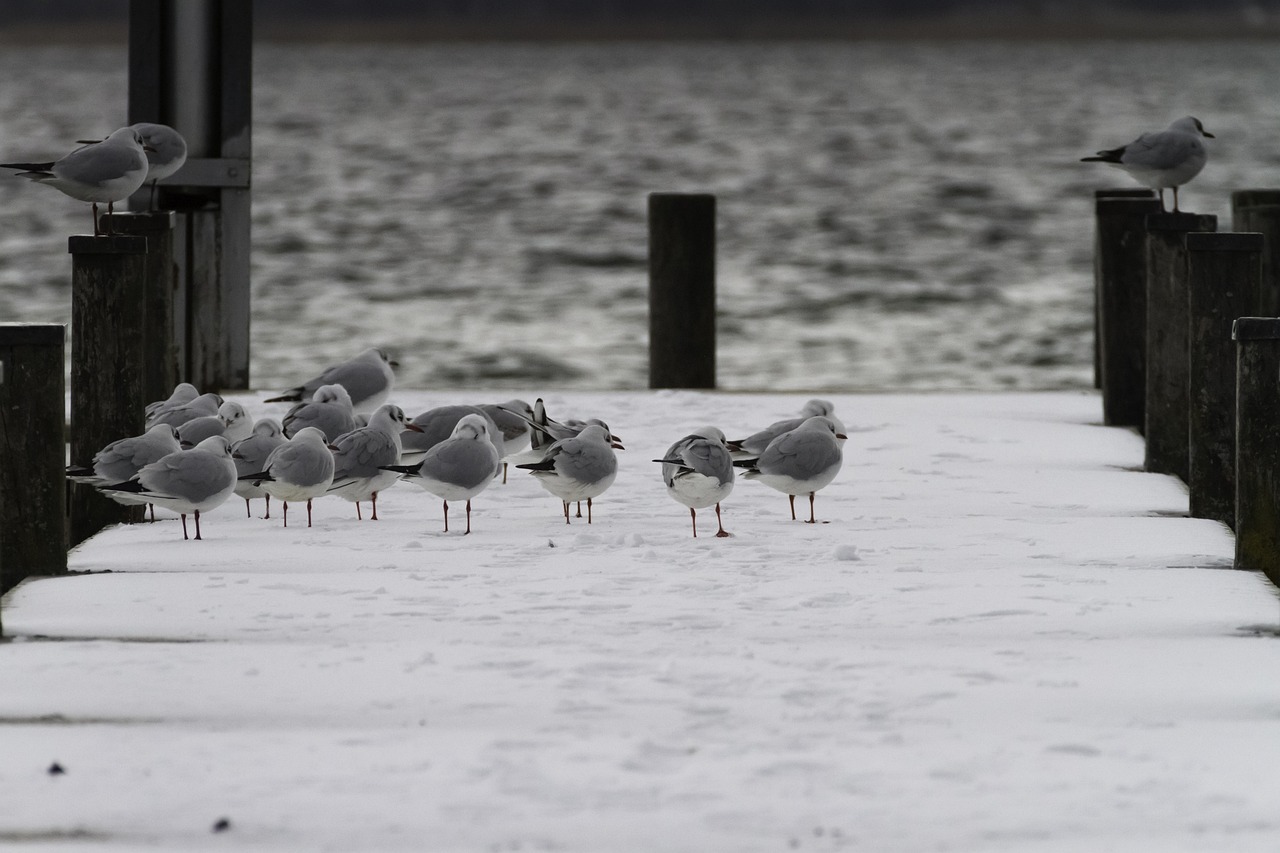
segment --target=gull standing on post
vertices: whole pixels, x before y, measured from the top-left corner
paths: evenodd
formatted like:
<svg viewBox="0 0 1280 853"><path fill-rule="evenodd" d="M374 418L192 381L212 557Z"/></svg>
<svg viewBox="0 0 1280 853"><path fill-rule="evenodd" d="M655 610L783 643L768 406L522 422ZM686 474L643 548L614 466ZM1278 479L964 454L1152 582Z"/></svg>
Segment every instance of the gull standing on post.
<svg viewBox="0 0 1280 853"><path fill-rule="evenodd" d="M264 471L267 458L274 449L286 441L280 424L272 418L264 418L258 420L253 426L251 435L235 443L232 448L232 455L239 476ZM246 501L246 517L251 517L250 500L257 498L264 498L266 503L265 520L270 518L270 494L260 486L248 480L238 480L235 490L237 495Z"/></svg>
<svg viewBox="0 0 1280 853"><path fill-rule="evenodd" d="M814 512L815 493L833 480L843 464L841 442L845 437L829 417L816 416L807 419L800 426L775 438L756 459L734 461L735 466L746 468L744 479L755 479L789 496L792 520L796 520L793 500L797 494L808 494L811 511L808 523L816 523Z"/></svg>
<svg viewBox="0 0 1280 853"><path fill-rule="evenodd" d="M517 467L529 470L546 490L562 500L566 524L569 524L569 502L587 500L589 525L591 521L592 498L606 491L616 478L617 462L613 449L623 449L604 425L590 423L575 436L558 440L549 446L544 459L539 462L517 465Z"/></svg>
<svg viewBox="0 0 1280 853"><path fill-rule="evenodd" d="M450 437L428 449L417 464L409 466L384 466L385 470L402 473L406 481L412 482L443 500L444 530L448 532L448 502L466 500L466 534L470 534L471 499L481 493L493 480L501 456L489 433L491 421L482 414L468 414L459 420Z"/></svg>
<svg viewBox="0 0 1280 853"><path fill-rule="evenodd" d="M1104 162L1121 168L1141 184L1159 191L1162 209L1164 209L1164 190L1172 187L1174 202L1173 211L1178 212L1178 189L1197 175L1203 168L1207 160L1207 150L1202 139L1213 137L1196 117L1186 116L1175 121L1164 131L1144 133L1131 143L1117 148L1100 151L1094 156L1082 158L1082 162Z"/></svg>
<svg viewBox="0 0 1280 853"><path fill-rule="evenodd" d="M339 384L330 384L318 388L311 399L297 403L286 413L281 423L285 436L291 436L304 427L311 426L318 428L325 434L327 440L333 440L357 427L351 398L345 387Z"/></svg>
<svg viewBox="0 0 1280 853"><path fill-rule="evenodd" d="M358 519L362 519L360 501L371 500L373 508L371 520L377 520L377 493L394 484L399 478L398 472L385 470L385 466L398 465L401 453L401 430L417 431L421 429L407 420L401 407L389 404L381 406L372 416L368 426L355 429L337 438L332 446L335 463L333 482L329 492L356 504Z"/></svg>
<svg viewBox="0 0 1280 853"><path fill-rule="evenodd" d="M334 458L322 432L314 427L306 427L271 451L260 471L239 475L239 480L256 486L283 502L283 526L287 527L288 502L307 501L308 527L312 527L312 499L326 495L332 483L335 469Z"/></svg>
<svg viewBox="0 0 1280 853"><path fill-rule="evenodd" d="M672 498L690 509L693 533L696 539L696 509L715 505L718 525L717 538L731 536L724 528L721 519L720 502L730 494L734 485L733 463L722 431L714 427L706 427L672 444L662 458L654 461L662 463L662 477Z"/></svg>
<svg viewBox="0 0 1280 853"><path fill-rule="evenodd" d="M147 176L148 160L141 134L130 126L112 132L105 140L88 144L76 149L54 162L0 164L0 168L19 169L18 175L52 187L77 200L91 203L95 238L103 233L99 225L98 204L107 203L106 235L112 235L111 218L114 202L126 199L141 187Z"/></svg>
<svg viewBox="0 0 1280 853"><path fill-rule="evenodd" d="M144 182L150 185L149 210L155 210L157 182L175 173L185 164L187 157L187 145L183 136L173 128L163 124L151 123L136 123L129 126L139 133L145 146L149 168Z"/></svg>
<svg viewBox="0 0 1280 853"><path fill-rule="evenodd" d="M221 505L234 493L237 477L229 443L224 436L212 436L191 449L175 451L144 467L129 481L101 488L107 494L122 492L135 494L147 502L167 508L180 514L182 520L184 539L188 539L186 517L188 513L194 513L197 540L201 540L200 515Z"/></svg>
<svg viewBox="0 0 1280 853"><path fill-rule="evenodd" d="M265 402L296 402L310 399L320 386L338 383L349 392L355 413L366 413L374 411L388 399L394 383L393 367L398 366L383 349L369 348L347 362L327 368L319 375Z"/></svg>

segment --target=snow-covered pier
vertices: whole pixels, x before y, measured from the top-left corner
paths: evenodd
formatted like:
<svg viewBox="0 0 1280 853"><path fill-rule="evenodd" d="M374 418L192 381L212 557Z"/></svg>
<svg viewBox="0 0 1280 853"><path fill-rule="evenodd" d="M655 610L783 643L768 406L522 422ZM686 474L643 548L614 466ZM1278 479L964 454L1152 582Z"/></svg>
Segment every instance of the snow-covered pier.
<svg viewBox="0 0 1280 853"><path fill-rule="evenodd" d="M665 495L655 462L673 440L708 423L734 436L799 411L805 396L619 392L545 396L552 414L604 417L626 446L616 484L595 502L594 523L564 524L559 503L519 470L475 499L471 535L443 531L440 503L416 488L395 487L379 501L380 522L358 521L350 503L318 500L313 528L248 517L237 499L203 518L204 541L182 541L177 519L107 529L69 554L74 576L27 580L4 598L0 673L0 844L46 850L754 851L795 850L1273 851L1280 836L1280 644L1270 632L1280 610L1264 577L1232 570L1233 538L1221 523L1187 517L1187 491L1176 478L1142 472L1143 442L1132 430L1102 427L1100 398L1092 393L977 395L845 395L832 398L849 434L842 473L817 496L817 525L790 521L785 495L741 480L723 508L731 539L691 538L688 511ZM459 394L396 393L410 413L443 403L489 401ZM243 394L255 416L279 410Z"/></svg>

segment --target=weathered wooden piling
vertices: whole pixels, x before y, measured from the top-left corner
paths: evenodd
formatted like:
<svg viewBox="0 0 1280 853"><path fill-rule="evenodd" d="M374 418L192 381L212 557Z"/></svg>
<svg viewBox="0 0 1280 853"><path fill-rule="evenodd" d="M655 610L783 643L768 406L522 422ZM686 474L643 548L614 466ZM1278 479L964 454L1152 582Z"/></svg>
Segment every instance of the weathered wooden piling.
<svg viewBox="0 0 1280 853"><path fill-rule="evenodd" d="M1276 415L1280 408L1280 318L1241 317L1235 322L1233 332L1237 353L1235 568L1263 572L1275 585L1280 586L1280 419Z"/></svg>
<svg viewBox="0 0 1280 853"><path fill-rule="evenodd" d="M1265 242L1261 262L1261 301L1257 316L1280 316L1280 189L1255 189L1232 192L1232 229L1237 232L1256 232L1264 235Z"/></svg>
<svg viewBox="0 0 1280 853"><path fill-rule="evenodd" d="M64 474L65 458L65 329L64 325L0 324L0 448L5 448L0 457L0 595L29 575L62 573L66 571L65 502Z"/></svg>
<svg viewBox="0 0 1280 853"><path fill-rule="evenodd" d="M1186 235L1192 232L1211 232L1216 230L1216 216L1190 213L1160 213L1147 216L1147 264L1145 436L1146 441L1145 468L1150 472L1176 475L1186 482L1189 476L1188 298Z"/></svg>
<svg viewBox="0 0 1280 853"><path fill-rule="evenodd" d="M1152 194L1147 197L1101 197L1095 200L1096 221L1095 280L1097 291L1098 356L1104 423L1111 426L1133 427L1141 431L1145 428L1146 340L1146 276L1147 254L1145 223L1147 216L1160 212L1159 202Z"/></svg>
<svg viewBox="0 0 1280 853"><path fill-rule="evenodd" d="M1094 256L1095 307L1094 342L1094 386L1099 389L1103 388L1101 356L1101 285L1102 271L1100 262L1103 239L1102 223L1099 219L1095 223ZM1105 188L1095 191L1095 213L1098 201L1105 198L1157 198L1153 190L1138 188Z"/></svg>
<svg viewBox="0 0 1280 853"><path fill-rule="evenodd" d="M713 194L652 193L648 201L649 244L650 388L714 388L716 343L715 240L716 200Z"/></svg>
<svg viewBox="0 0 1280 853"><path fill-rule="evenodd" d="M90 467L94 454L109 442L142 433L144 420L143 359L147 263L147 239L139 236L90 237L73 235L68 242L73 258L70 462L74 465ZM92 487L74 484L70 500L70 543L72 547L108 525L141 519L141 507L123 507L97 493Z"/></svg>
<svg viewBox="0 0 1280 853"><path fill-rule="evenodd" d="M1259 315L1263 234L1233 233L1190 233L1186 235L1189 305L1188 375L1189 379L1189 468L1190 516L1213 519L1235 527L1235 484L1236 346L1231 335L1236 318Z"/></svg>
<svg viewBox="0 0 1280 853"><path fill-rule="evenodd" d="M183 315L176 315L175 302L178 282L173 250L176 215L170 211L118 213L115 218L115 230L122 234L146 237L147 241L143 310L143 396L146 401L165 399L180 380L176 323L186 323Z"/></svg>

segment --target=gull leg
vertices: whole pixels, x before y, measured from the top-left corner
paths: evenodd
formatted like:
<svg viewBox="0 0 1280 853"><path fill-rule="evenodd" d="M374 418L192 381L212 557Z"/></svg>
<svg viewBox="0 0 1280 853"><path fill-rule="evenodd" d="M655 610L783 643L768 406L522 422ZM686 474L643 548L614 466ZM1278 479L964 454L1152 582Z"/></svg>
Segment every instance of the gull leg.
<svg viewBox="0 0 1280 853"><path fill-rule="evenodd" d="M378 494L376 491L371 493L372 511L371 520L378 521L377 510L377 498Z"/></svg>
<svg viewBox="0 0 1280 853"><path fill-rule="evenodd" d="M470 524L471 508L471 504L469 498L466 503L466 515L467 521L465 534L469 534L471 531Z"/></svg>
<svg viewBox="0 0 1280 853"><path fill-rule="evenodd" d="M114 236L113 223L113 202L108 202L106 221L106 234L109 236Z"/></svg>
<svg viewBox="0 0 1280 853"><path fill-rule="evenodd" d="M564 515L566 522L566 524L570 524L569 502L565 501L562 501L563 506L564 510Z"/></svg>
<svg viewBox="0 0 1280 853"><path fill-rule="evenodd" d="M270 519L270 496L269 494L265 496L265 501L266 511L263 519Z"/></svg>
<svg viewBox="0 0 1280 853"><path fill-rule="evenodd" d="M184 540L189 539L188 535L186 521L186 513L180 513L183 527L184 536Z"/></svg>
<svg viewBox="0 0 1280 853"><path fill-rule="evenodd" d="M283 526L287 528L287 513L288 505L287 501L283 501Z"/></svg>
<svg viewBox="0 0 1280 853"><path fill-rule="evenodd" d="M809 499L811 512L811 516L807 523L814 524L816 523L816 519L814 513L814 509L815 493L810 491L809 495Z"/></svg>
<svg viewBox="0 0 1280 853"><path fill-rule="evenodd" d="M508 468L508 463L504 461L503 464L503 482L504 486L507 482Z"/></svg>
<svg viewBox="0 0 1280 853"><path fill-rule="evenodd" d="M443 501L444 521L444 532L448 533L448 504L447 500Z"/></svg>
<svg viewBox="0 0 1280 853"><path fill-rule="evenodd" d="M194 510L194 515L196 531L195 539L200 540L202 539L200 527L200 514L198 510Z"/></svg>
<svg viewBox="0 0 1280 853"><path fill-rule="evenodd" d="M99 224L98 209L96 202L91 203L94 227L94 236L96 237L101 235Z"/></svg>
<svg viewBox="0 0 1280 853"><path fill-rule="evenodd" d="M1172 187L1174 201L1173 212L1179 212L1178 197L1178 187Z"/></svg>
<svg viewBox="0 0 1280 853"><path fill-rule="evenodd" d="M690 510L692 526L693 538L697 538L696 523L696 510L692 507L690 507Z"/></svg>
<svg viewBox="0 0 1280 853"><path fill-rule="evenodd" d="M794 495L789 495L789 499L791 508L791 519L796 521L796 516L794 508Z"/></svg>
<svg viewBox="0 0 1280 853"><path fill-rule="evenodd" d="M592 523L591 511L592 509L592 499L588 498L587 502L588 512L587 516L588 524ZM580 503L579 506L579 517L581 517L580 508Z"/></svg>
<svg viewBox="0 0 1280 853"><path fill-rule="evenodd" d="M359 501L355 501L356 505L357 513L358 520L363 520Z"/></svg>
<svg viewBox="0 0 1280 853"><path fill-rule="evenodd" d="M576 502L576 517L583 518L581 508L581 501Z"/></svg>
<svg viewBox="0 0 1280 853"><path fill-rule="evenodd" d="M148 504L148 508L151 522L155 522L154 511L154 504Z"/></svg>
<svg viewBox="0 0 1280 853"><path fill-rule="evenodd" d="M716 508L717 522L719 526L719 530L716 534L717 538L731 537L731 534L723 528L721 517L720 505L717 501Z"/></svg>
<svg viewBox="0 0 1280 853"><path fill-rule="evenodd" d="M308 529L312 527L312 499L309 498L307 501Z"/></svg>

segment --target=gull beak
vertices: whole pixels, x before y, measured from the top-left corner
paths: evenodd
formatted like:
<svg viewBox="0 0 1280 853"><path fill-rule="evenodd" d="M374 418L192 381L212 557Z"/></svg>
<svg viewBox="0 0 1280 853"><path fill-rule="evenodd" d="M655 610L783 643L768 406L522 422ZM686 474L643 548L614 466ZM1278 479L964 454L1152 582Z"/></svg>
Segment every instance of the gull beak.
<svg viewBox="0 0 1280 853"><path fill-rule="evenodd" d="M620 450L624 450L625 448L617 438L611 437L610 444L611 448Z"/></svg>
<svg viewBox="0 0 1280 853"><path fill-rule="evenodd" d="M835 437L840 440L847 440L847 435L842 433L837 433L836 432Z"/></svg>
<svg viewBox="0 0 1280 853"><path fill-rule="evenodd" d="M410 422L406 422L403 427L407 430L421 433L425 431L418 425L414 423Z"/></svg>

